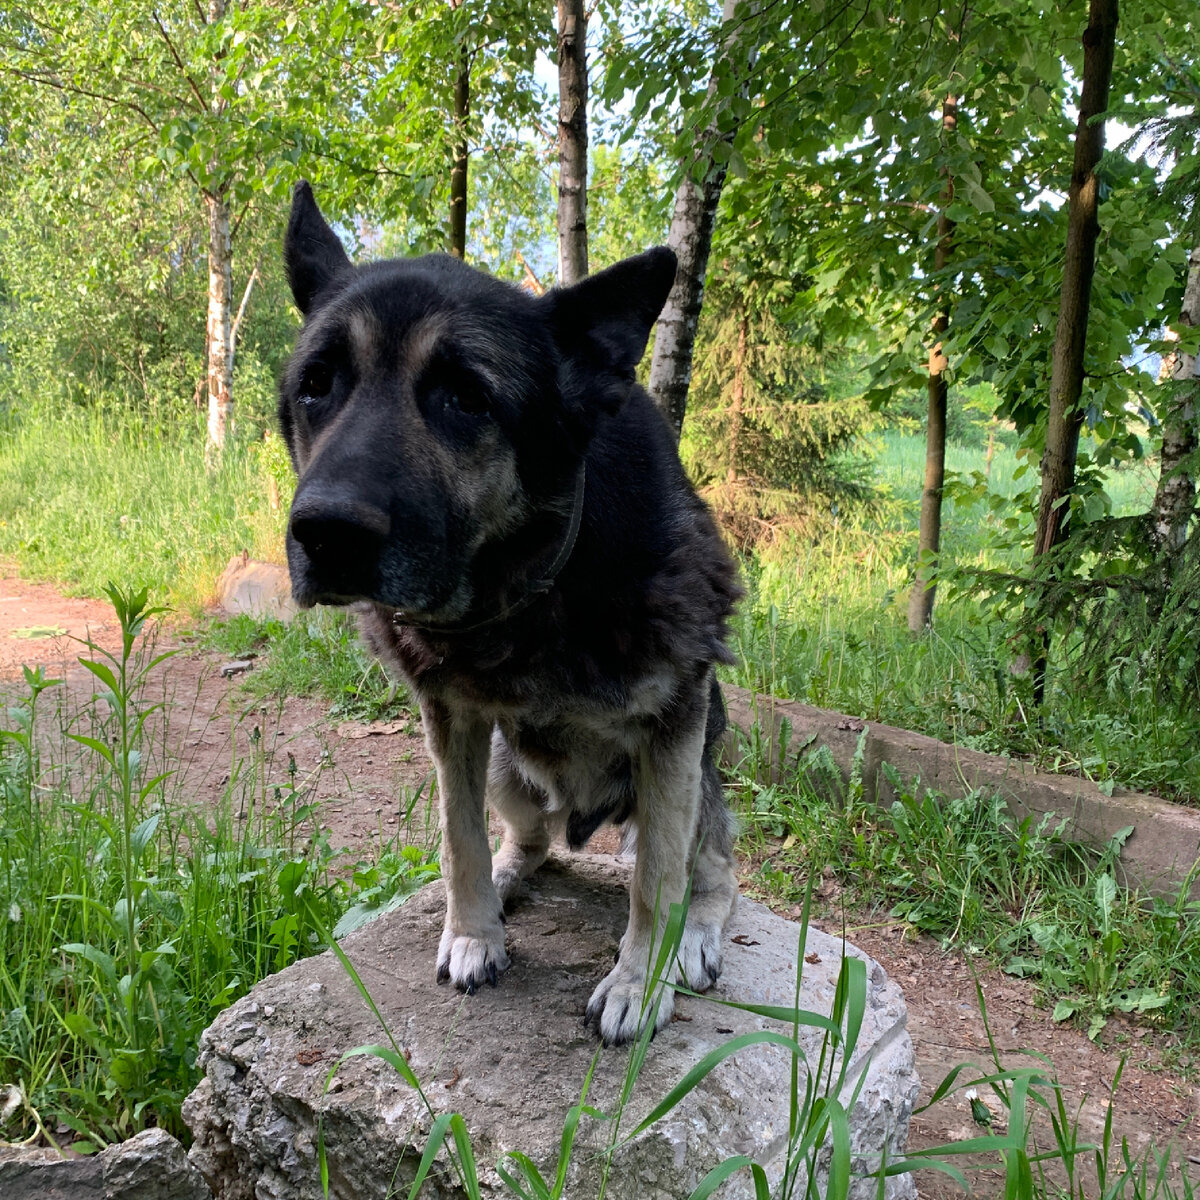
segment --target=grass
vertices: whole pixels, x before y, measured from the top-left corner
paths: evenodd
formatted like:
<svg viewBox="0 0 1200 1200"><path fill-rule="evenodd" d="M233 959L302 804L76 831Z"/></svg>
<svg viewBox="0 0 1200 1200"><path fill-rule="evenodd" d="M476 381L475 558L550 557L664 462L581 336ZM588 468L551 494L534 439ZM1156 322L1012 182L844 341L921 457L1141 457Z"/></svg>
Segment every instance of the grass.
<svg viewBox="0 0 1200 1200"><path fill-rule="evenodd" d="M39 671L26 670L24 697L11 707L0 735L0 1079L5 1088L3 1136L14 1141L39 1136L54 1145L56 1129L68 1128L76 1151L99 1147L153 1124L184 1135L179 1105L198 1080L194 1059L200 1033L221 1009L246 992L258 979L324 947L324 928L348 928L421 885L437 867L423 851L397 843L358 863L332 848L308 799L308 784L264 757L236 764L231 783L214 807L201 810L170 791L173 763L160 760L165 711L145 699L146 676L162 658L147 641L145 595L111 591L124 634L122 650L111 654L97 648L80 660L96 680L99 701L79 711L64 701L50 714L46 704L65 694Z"/></svg>
<svg viewBox="0 0 1200 1200"><path fill-rule="evenodd" d="M290 493L290 466L278 437L248 443L235 439L218 464L207 469L200 449L203 437L198 416L170 435L150 433L135 417L78 409L60 415L32 405L17 412L0 410L0 559L10 559L27 578L53 581L72 593L99 596L109 579L135 579L177 608L190 612L212 602L216 580L229 559L244 548L256 557L277 557Z"/></svg>
<svg viewBox="0 0 1200 1200"><path fill-rule="evenodd" d="M358 636L354 616L342 610L316 609L300 613L289 622L243 614L202 624L195 633L201 646L240 659L252 654L263 658L246 678L244 687L251 696L315 696L330 704L330 716L343 719L382 720L412 715L412 701L404 687L390 680L377 660L367 651Z"/></svg>
<svg viewBox="0 0 1200 1200"><path fill-rule="evenodd" d="M917 437L892 433L880 438L875 455L884 509L872 520L829 514L802 539L793 537L765 549L745 565L750 594L735 618L734 641L739 661L729 677L744 686L917 731L983 751L1030 756L1046 769L1082 774L1103 785L1156 790L1185 802L1200 803L1200 707L1167 698L1150 662L1127 662L1104 693L1077 688L1073 671L1080 638L1056 639L1045 711L1034 707L1032 680L1020 659L1025 644L1015 638L1012 622L955 583L956 568L1012 568L1020 565L1026 517L965 491L944 509L943 562L945 576L930 633L915 639L907 629L907 602L915 560L915 523L923 450ZM1147 470L1132 468L1113 473L1108 484L1115 512L1139 511L1151 482ZM998 497L1012 495L1028 481L1012 477L1021 466L1013 451L998 448L990 481ZM950 465L961 474L983 468L983 451L953 448Z"/></svg>
<svg viewBox="0 0 1200 1200"><path fill-rule="evenodd" d="M1134 1014L1155 1028L1182 1070L1200 1069L1200 1018L1193 1001L1200 992L1200 897L1194 895L1200 861L1169 897L1151 896L1121 885L1117 863L1121 845L1131 830L1122 830L1101 848L1065 840L1066 820L1013 817L1000 797L975 793L954 800L921 793L888 770L895 800L887 810L863 803L860 777L845 785L825 749L810 752L795 779L773 783L751 746L745 762L734 774L733 790L762 891L792 901L802 890L797 881L833 872L851 904L886 910L890 917L969 955L981 956L1010 974L1035 982L1056 1020L1075 1020L1097 1039L1115 1014Z"/></svg>

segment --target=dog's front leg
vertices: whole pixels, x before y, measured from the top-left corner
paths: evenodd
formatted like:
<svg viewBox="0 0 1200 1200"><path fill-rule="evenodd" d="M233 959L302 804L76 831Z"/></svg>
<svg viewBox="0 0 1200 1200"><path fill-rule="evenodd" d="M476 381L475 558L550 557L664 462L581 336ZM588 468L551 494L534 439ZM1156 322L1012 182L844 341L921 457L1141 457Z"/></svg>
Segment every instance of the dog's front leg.
<svg viewBox="0 0 1200 1200"><path fill-rule="evenodd" d="M475 713L423 698L421 707L428 745L437 770L442 834L441 860L447 899L447 914L438 956L437 975L439 982L449 979L460 989L472 993L485 982L495 985L499 973L508 967L500 901L492 882L484 796L492 725Z"/></svg>
<svg viewBox="0 0 1200 1200"><path fill-rule="evenodd" d="M704 707L684 731L676 730L666 738L661 735L642 751L634 765L636 791L637 855L631 888L629 922L621 941L617 964L595 990L589 1002L585 1019L607 1045L631 1041L651 1018L648 972L653 971L671 904L683 899L688 877L688 862L698 818L705 715ZM670 1022L674 1007L673 984L679 974L674 958L668 968L655 1023L656 1030Z"/></svg>

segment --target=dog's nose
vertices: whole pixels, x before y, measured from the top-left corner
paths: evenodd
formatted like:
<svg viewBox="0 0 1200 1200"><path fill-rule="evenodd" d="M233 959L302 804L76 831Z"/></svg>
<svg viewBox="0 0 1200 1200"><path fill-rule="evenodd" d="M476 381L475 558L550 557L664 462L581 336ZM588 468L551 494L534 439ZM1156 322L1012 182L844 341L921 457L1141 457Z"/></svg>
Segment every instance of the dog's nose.
<svg viewBox="0 0 1200 1200"><path fill-rule="evenodd" d="M290 523L290 532L314 564L322 568L336 570L342 567L351 567L357 570L375 562L391 530L391 521L387 512L368 502L347 497L310 496L299 500L293 506Z"/></svg>

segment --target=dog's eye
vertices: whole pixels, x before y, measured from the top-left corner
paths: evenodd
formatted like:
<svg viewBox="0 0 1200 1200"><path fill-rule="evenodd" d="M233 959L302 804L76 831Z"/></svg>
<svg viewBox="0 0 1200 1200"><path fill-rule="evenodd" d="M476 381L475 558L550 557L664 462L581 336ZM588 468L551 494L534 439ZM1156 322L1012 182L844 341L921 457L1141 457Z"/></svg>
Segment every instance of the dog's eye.
<svg viewBox="0 0 1200 1200"><path fill-rule="evenodd" d="M442 388L443 407L474 416L482 415L488 412L489 408L488 398L482 390L468 385Z"/></svg>
<svg viewBox="0 0 1200 1200"><path fill-rule="evenodd" d="M318 400L327 396L332 389L334 381L334 368L329 364L319 360L308 364L302 373L299 391L302 400Z"/></svg>

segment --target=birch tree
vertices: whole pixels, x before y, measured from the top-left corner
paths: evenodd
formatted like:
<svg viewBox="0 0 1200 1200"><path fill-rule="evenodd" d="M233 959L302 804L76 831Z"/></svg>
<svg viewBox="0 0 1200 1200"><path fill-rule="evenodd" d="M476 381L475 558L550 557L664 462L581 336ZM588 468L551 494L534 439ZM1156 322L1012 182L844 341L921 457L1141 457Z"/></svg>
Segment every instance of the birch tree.
<svg viewBox="0 0 1200 1200"><path fill-rule="evenodd" d="M571 285L588 274L587 196L588 148L587 108L588 92L586 43L587 19L584 0L558 0L558 78L559 82L558 135L559 172L557 207L558 273L559 285Z"/></svg>

